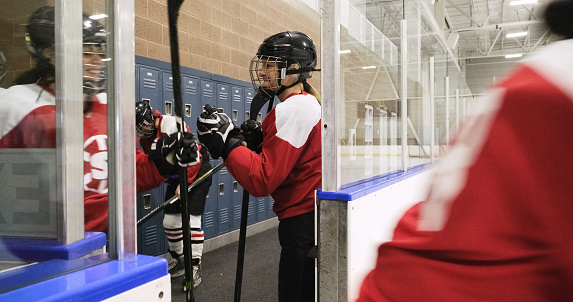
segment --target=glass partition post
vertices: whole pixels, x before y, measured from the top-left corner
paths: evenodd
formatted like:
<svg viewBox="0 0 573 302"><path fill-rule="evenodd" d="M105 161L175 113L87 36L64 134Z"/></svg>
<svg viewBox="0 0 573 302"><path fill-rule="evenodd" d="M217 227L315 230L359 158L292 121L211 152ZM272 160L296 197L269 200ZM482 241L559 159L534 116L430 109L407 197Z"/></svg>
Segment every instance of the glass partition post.
<svg viewBox="0 0 573 302"><path fill-rule="evenodd" d="M322 174L326 176L322 178L322 190L333 192L338 191L341 185L341 173L340 140L338 122L338 110L340 95L340 27L340 0L322 0L321 42L321 66L322 116Z"/></svg>
<svg viewBox="0 0 573 302"><path fill-rule="evenodd" d="M445 132L445 146L447 147L449 146L450 134L450 128L449 124L450 120L449 115L449 99L450 91L449 93L450 85L450 81L449 76L446 76L445 81L445 94L446 92L445 99L445 125L446 123Z"/></svg>
<svg viewBox="0 0 573 302"><path fill-rule="evenodd" d="M408 75L407 71L408 67L407 44L407 21L404 15L401 24L401 71L402 75L401 80L402 89L401 94L402 99L401 102L401 124L402 130L401 134L402 158L402 170L406 172L408 165L408 154L407 131L408 127L407 122L408 118L407 111L407 83Z"/></svg>
<svg viewBox="0 0 573 302"><path fill-rule="evenodd" d="M83 163L83 131L77 131L83 127L82 65L77 63L82 61L82 3L74 0L56 0L55 5L55 13L56 83L56 118L57 166L58 200L60 200L58 208L62 218L58 220L63 224L58 227L58 240L65 245L75 242L84 238L84 216L83 165L73 163Z"/></svg>
<svg viewBox="0 0 573 302"><path fill-rule="evenodd" d="M108 141L110 146L115 146L114 150L109 150L108 155L109 172L110 230L110 256L123 260L136 254L136 195L135 148L136 144L134 131L135 119L133 104L135 97L135 84L133 80L135 76L134 39L134 0L111 1L107 0L111 32L109 39L111 64L109 64L110 72L108 99L108 116L114 118L108 118Z"/></svg>
<svg viewBox="0 0 573 302"><path fill-rule="evenodd" d="M435 131L435 121L434 117L435 113L434 111L435 101L435 59L432 55L430 58L430 152L431 162L434 162L435 155L434 151Z"/></svg>

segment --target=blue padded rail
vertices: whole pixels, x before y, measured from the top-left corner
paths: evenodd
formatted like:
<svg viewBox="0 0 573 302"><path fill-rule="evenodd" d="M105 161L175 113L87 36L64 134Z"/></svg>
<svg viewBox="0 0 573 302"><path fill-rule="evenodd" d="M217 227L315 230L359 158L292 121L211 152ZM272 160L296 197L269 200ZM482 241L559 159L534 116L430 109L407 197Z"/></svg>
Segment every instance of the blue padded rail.
<svg viewBox="0 0 573 302"><path fill-rule="evenodd" d="M317 195L319 199L331 200L352 201L391 185L401 181L425 171L431 167L431 164L423 164L409 168L406 172L400 171L378 176L347 185L346 187L337 192L325 192L320 189L317 190Z"/></svg>
<svg viewBox="0 0 573 302"><path fill-rule="evenodd" d="M61 259L68 260L78 258L85 255L106 245L106 237L105 233L95 232L85 232L84 239L78 241L68 245L62 245L55 240L46 239L24 238L17 237L11 238L0 238L0 260L5 261L31 261L35 262L40 261L45 261L51 259Z"/></svg>
<svg viewBox="0 0 573 302"><path fill-rule="evenodd" d="M167 262L164 258L141 255L136 256L120 261L116 260L107 262L40 282L5 293L0 294L0 301L56 301L60 302L67 301L101 301L117 295L167 275L168 271ZM58 267L63 265L64 260L46 261L44 269L51 271L51 266Z"/></svg>

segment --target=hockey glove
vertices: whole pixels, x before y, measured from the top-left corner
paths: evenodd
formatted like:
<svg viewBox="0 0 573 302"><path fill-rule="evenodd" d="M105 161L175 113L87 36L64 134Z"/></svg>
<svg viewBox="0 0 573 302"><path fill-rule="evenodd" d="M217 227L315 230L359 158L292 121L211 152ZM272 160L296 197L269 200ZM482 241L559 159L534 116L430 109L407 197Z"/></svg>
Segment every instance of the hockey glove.
<svg viewBox="0 0 573 302"><path fill-rule="evenodd" d="M184 167L192 166L198 164L200 156L196 140L194 138L193 134L185 132L183 139L179 139L178 145L176 148L176 156L179 166ZM178 137L178 138L182 137L180 132Z"/></svg>
<svg viewBox="0 0 573 302"><path fill-rule="evenodd" d="M163 136L155 139L151 146L149 153L149 158L153 160L163 158L167 158L170 153L174 151L178 144L179 138L180 133L174 133L167 136Z"/></svg>
<svg viewBox="0 0 573 302"><path fill-rule="evenodd" d="M261 145L263 141L263 135L261 123L249 119L242 123L240 127L241 133L244 138L244 140L247 144L247 147L251 150L255 151L256 153L260 153Z"/></svg>
<svg viewBox="0 0 573 302"><path fill-rule="evenodd" d="M199 141L207 147L214 160L220 157L226 158L234 148L240 145L243 139L238 128L225 113L219 112L210 105L205 105L205 111L198 117L197 124L197 130Z"/></svg>

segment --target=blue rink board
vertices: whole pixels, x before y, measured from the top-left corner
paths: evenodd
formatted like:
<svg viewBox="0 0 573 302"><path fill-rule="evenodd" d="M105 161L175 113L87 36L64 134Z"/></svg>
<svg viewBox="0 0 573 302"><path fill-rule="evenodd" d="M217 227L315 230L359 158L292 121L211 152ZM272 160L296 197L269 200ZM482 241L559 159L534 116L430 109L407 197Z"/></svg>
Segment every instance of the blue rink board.
<svg viewBox="0 0 573 302"><path fill-rule="evenodd" d="M165 258L142 255L138 255L121 261L116 260L110 261L67 274L11 291L0 295L0 301L70 301L101 301L117 295L167 275L168 271L167 262ZM53 263L57 266L62 264Z"/></svg>
<svg viewBox="0 0 573 302"><path fill-rule="evenodd" d="M325 200L329 200L352 201L377 191L383 188L391 185L428 170L433 165L429 164L424 164L412 167L411 167L406 171L399 171L384 175L378 176L346 185L346 187L337 192L325 192L320 189L317 190L317 198Z"/></svg>

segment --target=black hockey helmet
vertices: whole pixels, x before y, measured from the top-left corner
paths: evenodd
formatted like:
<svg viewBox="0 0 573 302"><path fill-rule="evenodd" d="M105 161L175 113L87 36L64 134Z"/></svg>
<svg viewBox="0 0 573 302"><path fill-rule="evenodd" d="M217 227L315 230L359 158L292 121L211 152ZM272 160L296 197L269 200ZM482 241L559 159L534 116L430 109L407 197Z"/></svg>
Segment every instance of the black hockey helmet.
<svg viewBox="0 0 573 302"><path fill-rule="evenodd" d="M48 70L49 76L54 76L55 71L53 65L48 58L43 55L42 50L55 47L55 8L52 6L45 6L38 9L30 16L26 27L25 38L28 52L37 60L38 66ZM105 53L107 34L104 27L99 21L90 19L87 14L83 14L82 18L83 38L84 47L88 45L97 46L91 48L91 52L96 51L96 54L103 56ZM105 83L105 74L102 70L102 75L97 77L84 78L83 84L84 88L84 93L92 95L103 91Z"/></svg>
<svg viewBox="0 0 573 302"><path fill-rule="evenodd" d="M258 49L256 56L251 60L250 69L251 79L255 89L259 92L265 92L271 99L275 94L279 94L285 89L290 87L284 87L281 83L285 76L291 74L299 74L299 78L291 87L311 77L313 71L320 71L316 68L317 60L316 48L311 38L302 32L294 31L286 31L271 36L265 39ZM279 91L274 91L274 87L261 89L263 80L259 75L260 71L267 68L267 64L271 62L276 63L279 75L278 79ZM299 65L294 69L288 69L295 63Z"/></svg>
<svg viewBox="0 0 573 302"><path fill-rule="evenodd" d="M42 54L42 50L56 46L55 45L55 10L53 6L44 6L35 11L29 18L28 24L26 26L25 38L28 50L35 58L40 60L45 59ZM106 33L104 28L99 21L90 19L88 15L83 14L82 22L83 32L83 44L97 44L105 49L106 40Z"/></svg>
<svg viewBox="0 0 573 302"><path fill-rule="evenodd" d="M144 139L152 137L155 133L156 129L155 128L155 119L156 115L154 111L148 102L142 101L138 101L140 102L136 102L136 129L137 135L140 139Z"/></svg>

